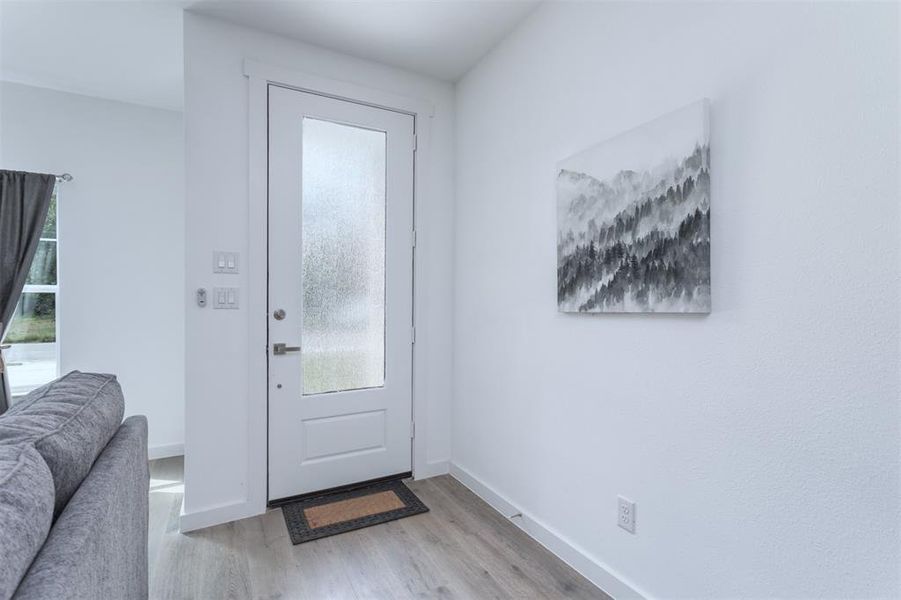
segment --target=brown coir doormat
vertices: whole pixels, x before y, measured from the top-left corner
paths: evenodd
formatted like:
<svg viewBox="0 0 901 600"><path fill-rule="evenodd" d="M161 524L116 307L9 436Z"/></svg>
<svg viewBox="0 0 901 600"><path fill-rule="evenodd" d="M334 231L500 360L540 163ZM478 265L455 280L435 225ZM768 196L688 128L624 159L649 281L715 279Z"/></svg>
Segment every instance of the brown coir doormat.
<svg viewBox="0 0 901 600"><path fill-rule="evenodd" d="M359 488L296 501L282 506L283 515L293 544L298 544L426 512L429 510L416 495L399 480L377 483Z"/></svg>

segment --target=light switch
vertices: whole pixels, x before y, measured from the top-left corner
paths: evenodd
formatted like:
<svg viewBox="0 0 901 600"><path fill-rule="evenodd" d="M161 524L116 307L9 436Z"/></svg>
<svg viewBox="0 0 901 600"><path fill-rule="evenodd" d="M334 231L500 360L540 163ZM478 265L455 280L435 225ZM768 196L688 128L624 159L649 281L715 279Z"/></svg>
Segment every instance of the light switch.
<svg viewBox="0 0 901 600"><path fill-rule="evenodd" d="M239 273L239 253L235 252L215 251L213 254L213 273L222 273L235 274Z"/></svg>
<svg viewBox="0 0 901 600"><path fill-rule="evenodd" d="M213 289L213 309L239 309L239 288L233 287L217 287Z"/></svg>

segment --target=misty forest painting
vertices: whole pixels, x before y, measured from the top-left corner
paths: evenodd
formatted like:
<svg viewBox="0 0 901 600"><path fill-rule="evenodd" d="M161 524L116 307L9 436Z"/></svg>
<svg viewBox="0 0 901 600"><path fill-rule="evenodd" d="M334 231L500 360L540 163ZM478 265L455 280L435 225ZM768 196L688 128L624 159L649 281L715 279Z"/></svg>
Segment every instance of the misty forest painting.
<svg viewBox="0 0 901 600"><path fill-rule="evenodd" d="M560 163L556 183L558 207L558 308L564 312L633 312L710 313L710 191L708 105L706 99L669 114L591 148Z"/></svg>

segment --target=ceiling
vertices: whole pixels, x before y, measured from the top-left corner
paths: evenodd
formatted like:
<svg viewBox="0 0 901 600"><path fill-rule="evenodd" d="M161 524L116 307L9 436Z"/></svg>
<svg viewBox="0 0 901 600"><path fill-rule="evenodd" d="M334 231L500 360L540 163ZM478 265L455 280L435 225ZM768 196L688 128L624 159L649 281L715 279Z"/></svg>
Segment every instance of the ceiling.
<svg viewBox="0 0 901 600"><path fill-rule="evenodd" d="M183 74L182 9L174 4L155 2L87 2L0 1L0 79L121 101L180 110L183 104Z"/></svg>
<svg viewBox="0 0 901 600"><path fill-rule="evenodd" d="M456 81L529 14L537 4L535 0L478 1L474 0L338 1L316 1L274 2L266 0L225 1L219 0L202 0L191 3L189 10L293 38L347 54L380 62L449 81Z"/></svg>
<svg viewBox="0 0 901 600"><path fill-rule="evenodd" d="M183 74L182 10L203 14L448 81L456 81L525 18L537 5L539 0L407 0L403 1L291 0L131 0L127 1L39 0L0 0L0 79L105 98L177 110L182 108Z"/></svg>

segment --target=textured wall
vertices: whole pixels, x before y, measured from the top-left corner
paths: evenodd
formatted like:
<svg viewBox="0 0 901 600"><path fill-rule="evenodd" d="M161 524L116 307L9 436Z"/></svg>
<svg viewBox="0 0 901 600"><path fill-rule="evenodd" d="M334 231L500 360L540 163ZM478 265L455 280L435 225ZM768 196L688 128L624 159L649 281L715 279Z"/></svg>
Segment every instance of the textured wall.
<svg viewBox="0 0 901 600"><path fill-rule="evenodd" d="M659 597L871 597L899 595L899 325L898 8L894 4L680 3L547 3L458 84L453 460L644 592ZM706 317L647 315L570 315L556 312L555 163L590 145L703 97L711 98L713 314ZM632 536L615 527L617 493L637 502L637 534Z"/></svg>
<svg viewBox="0 0 901 600"><path fill-rule="evenodd" d="M60 373L74 369L116 373L125 393L127 414L147 415L151 453L180 453L184 440L184 170L184 142L182 113L10 83L0 84L0 147L2 168L58 173L69 172L76 179L59 187L59 289Z"/></svg>

